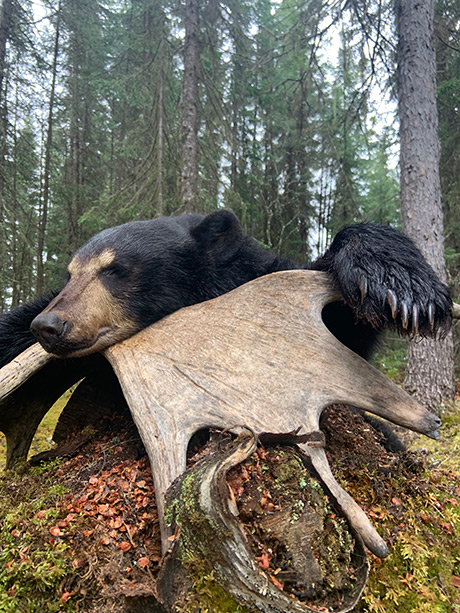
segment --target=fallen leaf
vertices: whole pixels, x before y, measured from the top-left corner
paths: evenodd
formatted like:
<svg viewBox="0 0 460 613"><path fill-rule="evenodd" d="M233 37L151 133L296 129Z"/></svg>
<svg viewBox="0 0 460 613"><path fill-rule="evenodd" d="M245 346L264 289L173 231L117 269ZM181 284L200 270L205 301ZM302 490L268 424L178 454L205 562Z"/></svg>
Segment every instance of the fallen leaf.
<svg viewBox="0 0 460 613"><path fill-rule="evenodd" d="M271 555L267 552L263 552L261 556L257 557L256 558L260 568L263 570L267 570L269 568L270 564Z"/></svg>
<svg viewBox="0 0 460 613"><path fill-rule="evenodd" d="M141 568L145 568L150 562L149 558L147 557L141 557L137 562L138 564Z"/></svg>
<svg viewBox="0 0 460 613"><path fill-rule="evenodd" d="M57 537L61 535L62 534L60 528L57 526L55 526L51 528L50 527L49 531L52 536Z"/></svg>
<svg viewBox="0 0 460 613"><path fill-rule="evenodd" d="M83 534L86 536L91 536L93 534L94 530L94 528L91 530L83 530Z"/></svg>
<svg viewBox="0 0 460 613"><path fill-rule="evenodd" d="M274 585L281 590L285 589L284 588L284 587L274 576L270 574L269 576Z"/></svg>

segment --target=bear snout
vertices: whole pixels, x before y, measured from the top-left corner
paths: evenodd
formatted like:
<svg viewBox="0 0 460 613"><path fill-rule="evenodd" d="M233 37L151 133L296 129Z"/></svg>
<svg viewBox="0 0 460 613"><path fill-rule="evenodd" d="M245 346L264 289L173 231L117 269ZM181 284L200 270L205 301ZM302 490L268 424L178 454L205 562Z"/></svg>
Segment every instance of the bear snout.
<svg viewBox="0 0 460 613"><path fill-rule="evenodd" d="M43 347L46 350L51 352L58 339L65 333L67 326L67 322L55 314L53 313L41 313L33 320L30 326L31 331Z"/></svg>

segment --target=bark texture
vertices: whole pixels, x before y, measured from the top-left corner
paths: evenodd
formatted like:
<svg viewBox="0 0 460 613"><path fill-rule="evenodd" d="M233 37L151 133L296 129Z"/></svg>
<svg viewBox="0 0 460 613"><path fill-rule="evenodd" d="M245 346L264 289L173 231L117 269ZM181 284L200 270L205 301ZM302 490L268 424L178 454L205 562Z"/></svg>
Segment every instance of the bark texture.
<svg viewBox="0 0 460 613"><path fill-rule="evenodd" d="M52 76L48 108L48 114L43 175L43 189L38 230L37 253L37 276L36 291L37 295L41 295L44 290L44 259L45 239L47 228L48 213L50 193L51 157L51 152L53 141L53 124L56 89L56 80L59 51L60 37L61 7L61 2L59 2L56 19L52 69Z"/></svg>
<svg viewBox="0 0 460 613"><path fill-rule="evenodd" d="M0 17L0 227L4 226L4 209L5 175L6 142L7 124L7 113L5 96L4 92L5 84L5 76L7 65L7 42L11 32L13 13L13 4L12 0L3 0ZM3 236L0 245L0 257L3 262L6 257L5 252L4 239Z"/></svg>
<svg viewBox="0 0 460 613"><path fill-rule="evenodd" d="M185 11L185 27L186 31L184 51L184 66L182 112L182 199L183 211L192 212L196 208L198 164L197 160L198 144L197 138L198 126L198 76L199 54L199 0L187 0Z"/></svg>
<svg viewBox="0 0 460 613"><path fill-rule="evenodd" d="M398 51L398 88L401 153L400 163L401 177L401 212L403 229L416 243L428 261L443 281L447 281L444 257L444 232L439 171L440 149L436 100L435 50L433 43L433 28L434 0L423 2L416 0L399 0L397 7ZM417 339L409 341L408 365L404 384L405 388L427 407L438 412L443 402L453 400L455 388L452 333L441 340Z"/></svg>

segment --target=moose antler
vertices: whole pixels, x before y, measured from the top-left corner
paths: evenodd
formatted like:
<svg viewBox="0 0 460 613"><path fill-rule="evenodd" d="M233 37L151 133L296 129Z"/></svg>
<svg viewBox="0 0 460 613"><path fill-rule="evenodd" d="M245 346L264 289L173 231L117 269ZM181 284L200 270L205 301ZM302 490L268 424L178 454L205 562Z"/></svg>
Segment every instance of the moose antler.
<svg viewBox="0 0 460 613"><path fill-rule="evenodd" d="M34 374L42 368L54 358L48 353L37 343L27 349L2 368L0 370L0 401L4 400L30 378Z"/></svg>
<svg viewBox="0 0 460 613"><path fill-rule="evenodd" d="M397 424L436 438L440 421L370 365L339 342L324 325L320 312L327 303L340 299L337 290L326 273L307 271L289 271L265 276L214 300L189 307L169 316L137 335L106 350L105 354L115 370L150 458L154 475L160 519L162 515L162 497L172 482L185 470L186 450L191 436L201 428L214 427L224 429L241 423L257 432L291 432L302 426L304 432L317 432L322 409L334 403L347 403L372 412ZM381 556L387 553L386 544L376 532L362 510L334 479L323 448L308 443L303 446L314 466L354 528L373 552ZM163 545L167 546L168 528L162 523Z"/></svg>
<svg viewBox="0 0 460 613"><path fill-rule="evenodd" d="M156 488L163 545L167 549L168 529L163 518L163 495L171 484L185 469L186 449L191 436L199 429L213 427L225 429L238 424L247 426L257 432L291 432L301 427L305 433L318 431L321 412L325 407L335 403L351 404L418 432L437 439L440 420L370 365L339 342L323 324L321 313L325 304L341 299L337 290L326 273L310 271L287 271L262 277L214 300L189 307L167 317L131 338L108 349L104 353L115 371L150 458ZM387 553L386 545L357 504L336 482L331 472L324 449L313 441L303 445L319 475L369 549L381 557ZM0 371L0 402L6 398L52 358L35 345ZM12 429L9 417L6 442L17 445L22 429ZM32 431L40 423L37 419L27 428ZM44 404L36 412L44 415Z"/></svg>

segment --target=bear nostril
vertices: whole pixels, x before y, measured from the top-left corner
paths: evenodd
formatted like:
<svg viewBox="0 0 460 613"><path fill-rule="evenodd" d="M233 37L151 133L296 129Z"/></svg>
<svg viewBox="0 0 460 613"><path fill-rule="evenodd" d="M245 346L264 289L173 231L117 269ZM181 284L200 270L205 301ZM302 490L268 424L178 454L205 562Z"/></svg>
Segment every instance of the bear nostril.
<svg viewBox="0 0 460 613"><path fill-rule="evenodd" d="M48 345L52 345L64 332L66 325L66 321L61 319L56 315L52 313L42 313L35 318L30 325L30 329L40 342L43 342Z"/></svg>

